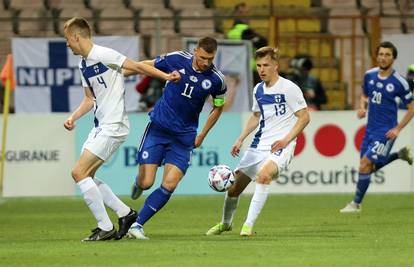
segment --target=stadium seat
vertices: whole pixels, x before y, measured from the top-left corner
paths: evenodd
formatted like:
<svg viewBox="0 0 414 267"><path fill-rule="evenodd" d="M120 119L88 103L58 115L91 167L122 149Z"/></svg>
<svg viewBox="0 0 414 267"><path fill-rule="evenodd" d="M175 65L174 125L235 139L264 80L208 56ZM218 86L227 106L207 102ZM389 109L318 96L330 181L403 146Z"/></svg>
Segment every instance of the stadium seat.
<svg viewBox="0 0 414 267"><path fill-rule="evenodd" d="M151 9L155 10L164 9L165 7L164 0L152 0L150 1L146 0L130 0L126 6L135 10Z"/></svg>
<svg viewBox="0 0 414 267"><path fill-rule="evenodd" d="M86 9L85 4L84 6L85 0L69 0L71 1L63 0L46 0L46 4L47 8L52 9L56 9L60 10L65 9L76 9L81 13Z"/></svg>
<svg viewBox="0 0 414 267"><path fill-rule="evenodd" d="M17 10L24 9L42 9L46 8L44 4L45 1L43 0L32 0L28 1L24 0L10 0L8 4L8 8L17 9Z"/></svg>
<svg viewBox="0 0 414 267"><path fill-rule="evenodd" d="M54 30L53 23L53 18L51 12L44 9L37 9L27 8L25 9L21 9L18 16L17 31L20 36L40 36L38 37L54 36L56 35Z"/></svg>
<svg viewBox="0 0 414 267"><path fill-rule="evenodd" d="M85 0L85 5L89 8L97 10L110 9L115 9L124 8L125 6L125 1L123 0Z"/></svg>
<svg viewBox="0 0 414 267"><path fill-rule="evenodd" d="M119 8L108 8L101 10L98 17L97 30L98 34L109 35L131 35L136 34L136 23L135 16L132 10L126 8L122 8L118 7Z"/></svg>
<svg viewBox="0 0 414 267"><path fill-rule="evenodd" d="M351 33L362 35L364 34L362 30L362 22L360 17L361 13L359 9L355 8L332 8L330 12L331 17L328 22L328 31L333 34L341 34L339 35L348 34L353 34Z"/></svg>
<svg viewBox="0 0 414 267"><path fill-rule="evenodd" d="M144 34L155 35L158 30L160 35L171 35L175 33L174 26L174 19L172 11L168 9L162 8L164 9L154 9L150 8L148 9L144 9L139 12L138 21L139 29L139 33Z"/></svg>
<svg viewBox="0 0 414 267"><path fill-rule="evenodd" d="M169 0L169 8L176 10L187 10L185 9L191 10L195 9L200 10L205 9L204 1L202 0Z"/></svg>
<svg viewBox="0 0 414 267"><path fill-rule="evenodd" d="M179 15L179 30L182 35L187 36L209 36L214 35L215 31L215 24L213 11L208 9L203 8L201 9L186 9L181 11Z"/></svg>

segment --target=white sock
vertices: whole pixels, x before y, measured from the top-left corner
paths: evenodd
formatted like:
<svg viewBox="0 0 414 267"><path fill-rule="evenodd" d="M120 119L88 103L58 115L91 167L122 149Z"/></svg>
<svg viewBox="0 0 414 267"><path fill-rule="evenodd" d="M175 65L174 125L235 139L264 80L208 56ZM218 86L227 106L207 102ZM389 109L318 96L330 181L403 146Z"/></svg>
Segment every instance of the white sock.
<svg viewBox="0 0 414 267"><path fill-rule="evenodd" d="M232 223L233 218L234 214L239 202L239 197L229 197L227 192L226 191L223 209L222 219L222 223L229 225Z"/></svg>
<svg viewBox="0 0 414 267"><path fill-rule="evenodd" d="M113 229L113 225L106 211L103 201L102 196L98 188L91 177L87 177L77 183L83 196L84 200L98 222L98 227L104 231L108 231Z"/></svg>
<svg viewBox="0 0 414 267"><path fill-rule="evenodd" d="M118 217L123 217L127 215L130 211L131 209L118 198L113 192L109 186L102 181L95 177L94 179L93 179L98 188L101 193L103 200L104 204L108 207L115 211Z"/></svg>
<svg viewBox="0 0 414 267"><path fill-rule="evenodd" d="M245 224L251 227L253 226L261 211L267 199L270 189L270 185L268 184L256 184L256 188L249 207L247 219L246 218Z"/></svg>

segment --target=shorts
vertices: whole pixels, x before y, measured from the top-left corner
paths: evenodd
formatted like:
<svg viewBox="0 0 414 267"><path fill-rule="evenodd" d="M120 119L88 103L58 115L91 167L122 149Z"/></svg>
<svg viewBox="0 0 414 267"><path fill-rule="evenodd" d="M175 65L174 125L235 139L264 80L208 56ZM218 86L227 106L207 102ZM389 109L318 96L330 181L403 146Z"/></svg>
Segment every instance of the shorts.
<svg viewBox="0 0 414 267"><path fill-rule="evenodd" d="M366 156L374 165L386 163L389 156L391 150L396 139L388 139L385 135L385 133L379 135L377 134L369 134L367 133L364 138L361 146L360 157Z"/></svg>
<svg viewBox="0 0 414 267"><path fill-rule="evenodd" d="M265 161L272 160L278 167L278 175L273 179L276 179L282 170L286 169L293 158L296 141L291 141L287 147L274 153L271 153L270 150L259 150L255 148L249 148L244 154L235 171L241 171L249 177L254 181L256 180L256 175Z"/></svg>
<svg viewBox="0 0 414 267"><path fill-rule="evenodd" d="M86 141L84 143L82 149L82 153L84 149L86 149L101 159L105 161L109 159L126 139L128 135L129 131L129 127L121 123L118 124L102 125L94 128L91 130Z"/></svg>
<svg viewBox="0 0 414 267"><path fill-rule="evenodd" d="M160 165L168 163L176 166L185 174L190 164L196 136L196 133L179 134L179 135L172 133L165 129L155 125L154 123L150 122L147 126L138 151L137 160L140 164L156 164Z"/></svg>

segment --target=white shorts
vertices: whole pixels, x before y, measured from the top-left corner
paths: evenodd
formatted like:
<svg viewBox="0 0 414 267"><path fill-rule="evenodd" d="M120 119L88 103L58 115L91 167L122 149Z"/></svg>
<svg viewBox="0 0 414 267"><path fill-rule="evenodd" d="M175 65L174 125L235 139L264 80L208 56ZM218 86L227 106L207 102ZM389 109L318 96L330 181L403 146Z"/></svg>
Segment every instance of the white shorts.
<svg viewBox="0 0 414 267"><path fill-rule="evenodd" d="M128 135L129 131L129 127L125 125L120 123L121 124L116 124L104 125L93 128L90 132L87 139L84 143L82 149L82 153L86 149L104 161L108 160L119 147L126 139Z"/></svg>
<svg viewBox="0 0 414 267"><path fill-rule="evenodd" d="M288 146L280 152L275 153L271 153L270 150L259 150L255 148L249 148L244 154L235 171L241 171L249 177L254 181L256 180L256 175L265 161L271 160L277 164L278 168L278 175L272 179L277 178L281 171L287 168L293 157L296 144L296 141L293 141L288 144Z"/></svg>

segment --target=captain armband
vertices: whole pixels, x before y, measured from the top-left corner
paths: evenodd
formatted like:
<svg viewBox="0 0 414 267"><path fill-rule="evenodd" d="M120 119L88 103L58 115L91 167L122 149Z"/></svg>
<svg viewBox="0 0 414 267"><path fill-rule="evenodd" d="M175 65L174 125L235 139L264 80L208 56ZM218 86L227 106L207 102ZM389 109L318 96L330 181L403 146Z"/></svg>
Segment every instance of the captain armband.
<svg viewBox="0 0 414 267"><path fill-rule="evenodd" d="M224 105L225 103L225 99L223 98L215 98L213 101L215 107L220 107Z"/></svg>

